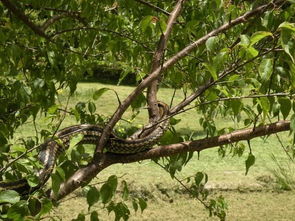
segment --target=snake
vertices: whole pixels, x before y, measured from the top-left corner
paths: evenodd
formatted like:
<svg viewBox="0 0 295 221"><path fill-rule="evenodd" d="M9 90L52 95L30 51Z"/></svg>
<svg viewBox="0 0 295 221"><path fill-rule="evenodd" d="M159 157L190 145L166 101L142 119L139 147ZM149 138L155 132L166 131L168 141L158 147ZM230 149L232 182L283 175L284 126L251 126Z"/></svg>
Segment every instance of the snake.
<svg viewBox="0 0 295 221"><path fill-rule="evenodd" d="M30 186L27 179L23 178L16 181L9 182L3 181L0 182L0 191L7 190L15 190L21 195L27 195L41 188L47 181L50 177L55 165L55 163L59 155L69 148L70 142L73 137L81 134L82 138L79 144L97 144L99 141L104 129L104 127L100 125L88 124L80 124L67 127L56 132L54 138L49 139L40 145L38 156L38 159L42 165L42 168L36 174L39 180L38 186L32 187ZM121 138L112 131L105 146L106 152L114 154L136 154L148 150L157 143L169 126L169 106L162 102L158 101L159 119L158 117L157 122L153 122L140 129L128 138L125 139Z"/></svg>

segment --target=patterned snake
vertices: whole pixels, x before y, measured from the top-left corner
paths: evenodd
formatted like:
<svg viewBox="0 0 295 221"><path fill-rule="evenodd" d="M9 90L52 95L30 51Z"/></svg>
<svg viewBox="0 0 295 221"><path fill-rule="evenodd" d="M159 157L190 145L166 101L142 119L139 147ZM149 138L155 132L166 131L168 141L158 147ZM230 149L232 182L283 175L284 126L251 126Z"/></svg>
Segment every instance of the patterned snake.
<svg viewBox="0 0 295 221"><path fill-rule="evenodd" d="M48 180L53 170L57 157L68 148L71 138L79 134L83 134L83 137L79 144L97 144L103 131L103 127L97 125L85 124L71 126L58 131L55 135L56 139L50 139L40 145L40 149L38 157L39 160L44 167L36 173L40 183L35 187L30 187L28 183L27 179L22 179L12 182L0 182L0 190L14 190L18 192L22 195L24 195L34 191L42 187ZM158 102L160 117L158 120L159 124L150 124L138 131L129 138L125 139L120 138L113 133L112 132L106 145L107 152L118 154L132 154L144 151L156 144L168 127L169 119L167 118L169 111L169 106L162 102Z"/></svg>

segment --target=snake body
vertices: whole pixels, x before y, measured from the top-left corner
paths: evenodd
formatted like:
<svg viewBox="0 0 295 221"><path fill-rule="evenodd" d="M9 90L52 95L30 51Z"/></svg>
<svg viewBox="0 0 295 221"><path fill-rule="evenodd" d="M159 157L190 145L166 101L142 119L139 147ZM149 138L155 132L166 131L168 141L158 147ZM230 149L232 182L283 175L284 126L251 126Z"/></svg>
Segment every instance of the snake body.
<svg viewBox="0 0 295 221"><path fill-rule="evenodd" d="M30 187L26 179L22 179L12 182L0 182L0 191L11 189L16 191L23 195L36 190L43 186L49 178L53 170L57 157L69 147L71 138L79 134L83 134L83 137L79 144L96 144L98 143L104 128L102 126L89 124L81 124L64 128L58 131L55 135L56 139L50 139L40 145L40 149L38 157L39 160L44 167L36 173L39 179L39 184L35 187ZM168 127L169 120L167 117L169 112L169 108L167 104L158 101L158 106L160 114L158 121L158 124L151 124L138 131L129 138L125 139L119 138L115 133L111 133L106 145L106 151L115 154L132 154L144 151L156 144ZM144 134L144 136L140 135Z"/></svg>

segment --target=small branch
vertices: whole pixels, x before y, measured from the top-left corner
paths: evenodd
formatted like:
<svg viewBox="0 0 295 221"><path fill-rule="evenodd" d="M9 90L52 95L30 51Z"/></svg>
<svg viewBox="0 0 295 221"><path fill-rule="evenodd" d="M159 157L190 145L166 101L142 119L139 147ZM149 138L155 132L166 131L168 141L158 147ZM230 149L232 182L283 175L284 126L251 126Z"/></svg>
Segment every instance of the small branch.
<svg viewBox="0 0 295 221"><path fill-rule="evenodd" d="M143 0L134 0L149 7L157 11L169 16L170 14L170 13L161 8L150 3Z"/></svg>
<svg viewBox="0 0 295 221"><path fill-rule="evenodd" d="M8 0L1 0L1 1L15 16L21 20L32 30L38 35L48 40L50 40L49 36L46 35L40 27L36 25L32 22L30 20L26 15L13 4Z"/></svg>
<svg viewBox="0 0 295 221"><path fill-rule="evenodd" d="M16 158L7 163L4 167L0 169L0 174L2 174L4 172L14 163L25 156L29 153L35 150L41 146L39 144L38 146L34 146L33 148L27 150L20 155Z"/></svg>
<svg viewBox="0 0 295 221"><path fill-rule="evenodd" d="M209 209L209 207L203 200L199 198L199 196L193 193L194 192L190 190L178 177L174 176L174 178L188 193L199 201L205 208ZM154 162L158 165L168 173L170 172L165 168L166 167L157 162Z"/></svg>
<svg viewBox="0 0 295 221"><path fill-rule="evenodd" d="M183 113L196 108L197 107L214 103L225 101L235 100L248 99L258 98L267 97L291 97L289 98L295 97L295 94L285 93L275 93L271 94L253 95L242 96L221 98L214 100L205 102L189 107L185 109L179 110L178 112L174 112L167 117L145 128L145 129L149 129L152 128L166 120L171 118L175 116Z"/></svg>
<svg viewBox="0 0 295 221"><path fill-rule="evenodd" d="M100 172L104 169L113 164L122 163L128 163L137 162L142 160L151 159L162 157L166 157L185 152L192 151L201 151L210 148L218 147L222 145L230 144L236 142L246 140L250 140L254 138L273 134L276 133L290 130L290 121L279 121L277 122L260 126L254 128L238 130L231 133L226 134L218 136L191 141L184 142L162 146L148 150L148 151L130 155L122 155L107 153L97 153L93 162L92 162L87 166L78 170L65 182L61 186L57 195L55 195L51 191L51 198L58 200L63 198L67 195L72 192L83 184L92 179Z"/></svg>

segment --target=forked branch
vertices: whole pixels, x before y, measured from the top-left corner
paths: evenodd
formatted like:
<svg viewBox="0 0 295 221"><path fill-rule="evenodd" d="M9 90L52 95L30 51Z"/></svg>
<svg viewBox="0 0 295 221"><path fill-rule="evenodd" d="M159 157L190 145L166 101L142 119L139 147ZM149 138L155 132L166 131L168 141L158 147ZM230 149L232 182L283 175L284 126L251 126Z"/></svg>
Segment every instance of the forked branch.
<svg viewBox="0 0 295 221"><path fill-rule="evenodd" d="M166 29L161 36L158 43L157 48L153 56L150 73L153 73L156 69L161 68L161 64L164 59L165 49L166 51L167 43L168 39L172 30L173 24L175 24L176 20L180 13L184 0L179 0L174 9L170 14L168 20ZM157 120L159 116L157 102L157 94L159 78L157 78L150 84L147 91L147 96L149 109L149 116L150 122L153 122Z"/></svg>
<svg viewBox="0 0 295 221"><path fill-rule="evenodd" d="M180 60L185 57L191 52L207 41L210 37L215 36L228 30L239 24L248 22L250 18L252 18L262 14L267 11L280 6L286 2L286 0L277 0L260 6L252 10L237 18L232 20L229 22L210 32L206 35L200 38L173 56L159 67L139 84L134 91L130 93L128 97L124 100L120 106L113 115L103 131L101 138L96 148L97 153L103 153L103 148L106 143L111 132L115 125L119 120L130 105L133 100L147 87L156 79L160 76L159 75L171 67Z"/></svg>

